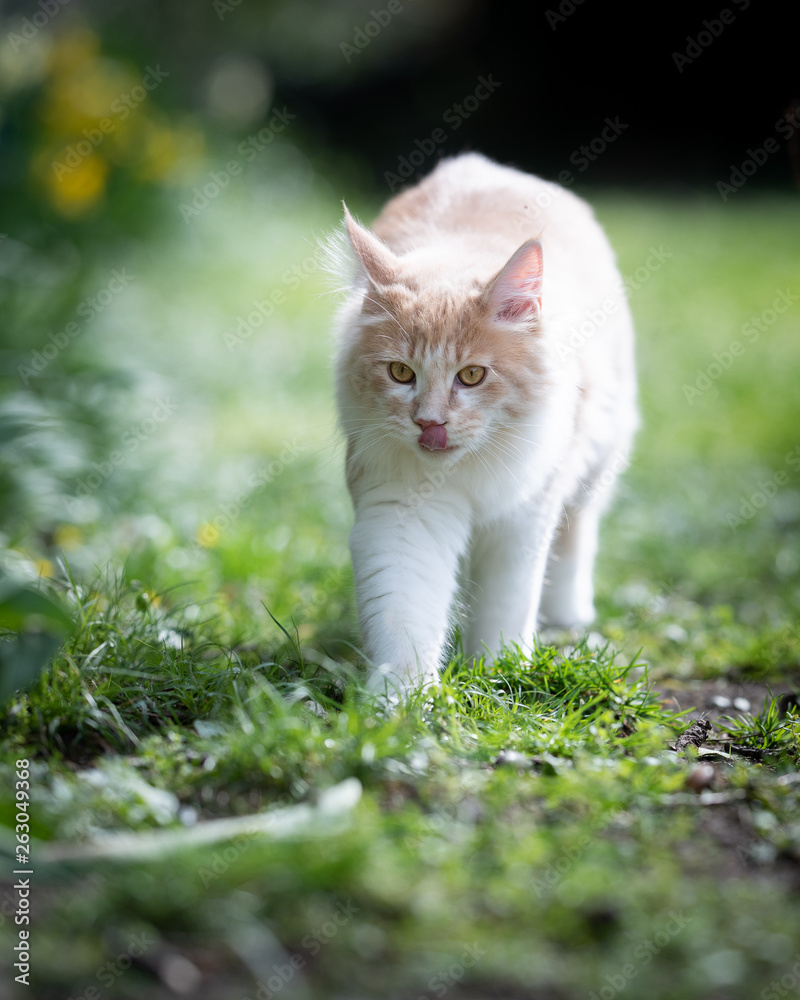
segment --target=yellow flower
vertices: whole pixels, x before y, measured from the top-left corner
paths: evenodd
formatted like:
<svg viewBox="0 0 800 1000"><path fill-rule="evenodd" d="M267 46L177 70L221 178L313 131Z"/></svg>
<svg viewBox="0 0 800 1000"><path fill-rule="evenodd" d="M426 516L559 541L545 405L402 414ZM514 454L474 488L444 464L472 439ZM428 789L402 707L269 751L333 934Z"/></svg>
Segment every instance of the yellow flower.
<svg viewBox="0 0 800 1000"><path fill-rule="evenodd" d="M49 71L52 76L64 76L72 72L75 68L96 57L99 50L99 41L96 35L86 27L80 27L59 34L49 53Z"/></svg>
<svg viewBox="0 0 800 1000"><path fill-rule="evenodd" d="M206 522L198 528L196 537L199 544L206 548L213 548L218 543L220 532L212 523Z"/></svg>
<svg viewBox="0 0 800 1000"><path fill-rule="evenodd" d="M178 156L178 152L174 133L168 128L160 126L148 121L143 128L143 140L140 151L141 157L136 172L143 180L158 181L171 172Z"/></svg>
<svg viewBox="0 0 800 1000"><path fill-rule="evenodd" d="M35 560L35 565L37 573L40 578L51 578L54 573L54 568L51 561L43 558Z"/></svg>
<svg viewBox="0 0 800 1000"><path fill-rule="evenodd" d="M204 146L202 133L190 125L173 128L160 116L154 116L149 119L143 119L138 144L140 156L136 168L136 175L144 181L176 183L180 176L188 173L203 158Z"/></svg>
<svg viewBox="0 0 800 1000"><path fill-rule="evenodd" d="M48 197L52 205L63 215L70 218L76 218L83 215L104 197L109 169L107 161L96 153L91 153L73 167L54 170L50 164L43 179ZM45 166L42 162L40 169Z"/></svg>
<svg viewBox="0 0 800 1000"><path fill-rule="evenodd" d="M56 546L66 550L73 550L79 548L83 540L83 534L81 530L78 526L70 524L64 524L55 529L53 539Z"/></svg>

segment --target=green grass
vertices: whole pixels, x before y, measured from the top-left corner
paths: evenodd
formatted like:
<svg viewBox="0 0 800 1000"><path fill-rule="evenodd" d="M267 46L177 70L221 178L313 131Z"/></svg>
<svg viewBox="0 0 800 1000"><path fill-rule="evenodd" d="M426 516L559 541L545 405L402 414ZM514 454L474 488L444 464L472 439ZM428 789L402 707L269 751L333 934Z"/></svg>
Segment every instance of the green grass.
<svg viewBox="0 0 800 1000"><path fill-rule="evenodd" d="M796 703L785 707L781 704L781 700L768 695L761 711L754 716L748 713L733 717L728 716L720 720L719 727L734 741L750 748L774 755L787 754L796 766L800 757L800 722Z"/></svg>
<svg viewBox="0 0 800 1000"><path fill-rule="evenodd" d="M759 996L795 962L800 818L796 713L779 698L800 679L800 474L786 458L800 442L796 380L797 308L786 310L691 403L684 391L785 288L800 295L795 203L774 198L737 202L642 199L602 191L593 200L619 254L621 270L635 279L656 246L673 255L644 273L630 296L638 330L643 424L634 459L603 528L596 630L591 636L546 636L531 658L512 646L494 662L452 660L439 688L390 713L364 691L346 542L350 518L333 418L328 330L333 303L311 268L296 286L285 274L337 220L337 199L311 175L245 180L188 227L178 218L148 242L86 250L79 277L64 270L59 295L10 305L9 347L23 360L121 265L136 278L30 386L4 381L2 494L9 508L2 565L16 579L52 594L76 623L51 664L27 691L3 708L0 831L5 849L13 843L13 762L31 759L37 996L165 997L184 994L231 1000L304 988L319 997L584 997L610 990L677 1000ZM696 749L668 750L690 709L737 682L750 683L751 711L715 715L714 783L699 795L686 784L701 762ZM301 817L292 834L193 842L203 822L265 811ZM186 841L145 859L66 857L72 847L129 833ZM286 300L270 319L230 349L225 337L256 301L278 288ZM66 501L135 427L145 436L86 497ZM331 821L315 818L321 793L356 778L361 798ZM787 480L733 531L728 518L780 470ZM0 962L7 962L15 929L7 918L0 928ZM150 431L147 418L165 397L175 405ZM681 706L663 704L658 685L668 685ZM375 209L345 192L365 219Z"/></svg>

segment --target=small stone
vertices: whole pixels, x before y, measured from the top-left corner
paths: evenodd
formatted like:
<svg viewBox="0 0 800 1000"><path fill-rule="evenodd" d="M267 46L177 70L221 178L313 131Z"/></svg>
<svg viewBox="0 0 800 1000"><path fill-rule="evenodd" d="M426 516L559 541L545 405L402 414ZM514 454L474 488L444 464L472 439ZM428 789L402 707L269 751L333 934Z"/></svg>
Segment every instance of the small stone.
<svg viewBox="0 0 800 1000"><path fill-rule="evenodd" d="M722 709L731 707L731 699L723 695L715 695L711 700L711 704L715 707Z"/></svg>
<svg viewBox="0 0 800 1000"><path fill-rule="evenodd" d="M178 817L181 823L185 826L193 826L198 822L199 815L196 809L191 806L184 806L179 810Z"/></svg>
<svg viewBox="0 0 800 1000"><path fill-rule="evenodd" d="M161 958L158 965L158 971L163 982L175 993L184 995L195 991L200 985L202 981L202 975L195 965L183 956L176 953L168 953Z"/></svg>
<svg viewBox="0 0 800 1000"><path fill-rule="evenodd" d="M528 756L518 751L512 750L503 750L498 755L494 763L495 766L507 766L527 769L531 767L531 761Z"/></svg>
<svg viewBox="0 0 800 1000"><path fill-rule="evenodd" d="M712 785L715 777L715 771L712 765L705 763L696 765L686 778L686 785L698 794Z"/></svg>
<svg viewBox="0 0 800 1000"><path fill-rule="evenodd" d="M592 651L596 651L602 649L608 644L608 640L600 633L596 631L592 631L587 635L586 640L587 647Z"/></svg>
<svg viewBox="0 0 800 1000"><path fill-rule="evenodd" d="M733 704L734 708L741 712L749 712L751 708L751 704L749 700L743 697L738 697L734 699Z"/></svg>
<svg viewBox="0 0 800 1000"><path fill-rule="evenodd" d="M665 638L678 643L684 643L688 638L688 633L682 626L676 623L667 623L662 630L662 634Z"/></svg>

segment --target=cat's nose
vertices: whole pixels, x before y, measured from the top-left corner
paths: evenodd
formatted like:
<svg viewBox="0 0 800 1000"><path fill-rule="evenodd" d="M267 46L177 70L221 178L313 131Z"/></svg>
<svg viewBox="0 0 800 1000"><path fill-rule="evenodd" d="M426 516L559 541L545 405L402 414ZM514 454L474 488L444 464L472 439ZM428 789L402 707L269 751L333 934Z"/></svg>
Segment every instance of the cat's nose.
<svg viewBox="0 0 800 1000"><path fill-rule="evenodd" d="M424 419L420 418L414 418L414 422L418 424L425 431L428 427L437 426L443 426L442 421Z"/></svg>

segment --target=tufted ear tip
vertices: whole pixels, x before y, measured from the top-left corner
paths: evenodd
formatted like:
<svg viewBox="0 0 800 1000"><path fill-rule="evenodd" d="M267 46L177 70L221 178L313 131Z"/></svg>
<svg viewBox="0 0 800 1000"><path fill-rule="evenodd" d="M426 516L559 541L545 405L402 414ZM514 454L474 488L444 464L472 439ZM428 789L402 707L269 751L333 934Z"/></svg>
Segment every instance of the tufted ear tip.
<svg viewBox="0 0 800 1000"><path fill-rule="evenodd" d="M343 200L344 219L350 243L367 275L374 284L387 286L396 283L399 268L397 259L390 249L374 234L355 220Z"/></svg>

